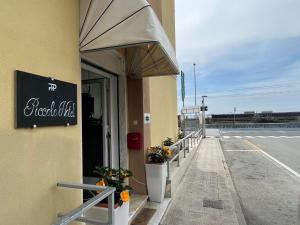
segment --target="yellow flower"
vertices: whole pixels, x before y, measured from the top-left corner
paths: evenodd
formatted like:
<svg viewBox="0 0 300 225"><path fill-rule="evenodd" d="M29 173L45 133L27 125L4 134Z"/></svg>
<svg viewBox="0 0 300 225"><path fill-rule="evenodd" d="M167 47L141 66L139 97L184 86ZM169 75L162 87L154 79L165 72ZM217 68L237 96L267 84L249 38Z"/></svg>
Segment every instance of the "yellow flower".
<svg viewBox="0 0 300 225"><path fill-rule="evenodd" d="M167 146L163 146L163 150L165 151L169 150L169 147Z"/></svg>
<svg viewBox="0 0 300 225"><path fill-rule="evenodd" d="M128 191L123 191L120 193L120 197L123 202L127 202L129 199L129 195Z"/></svg>
<svg viewBox="0 0 300 225"><path fill-rule="evenodd" d="M167 157L171 156L171 152L168 148L168 150L166 150L166 156L169 156Z"/></svg>
<svg viewBox="0 0 300 225"><path fill-rule="evenodd" d="M106 186L104 180L102 180L104 179L100 180L95 184L98 186L102 186L102 187ZM102 192L100 191L102 190L99 190L95 192L99 193Z"/></svg>

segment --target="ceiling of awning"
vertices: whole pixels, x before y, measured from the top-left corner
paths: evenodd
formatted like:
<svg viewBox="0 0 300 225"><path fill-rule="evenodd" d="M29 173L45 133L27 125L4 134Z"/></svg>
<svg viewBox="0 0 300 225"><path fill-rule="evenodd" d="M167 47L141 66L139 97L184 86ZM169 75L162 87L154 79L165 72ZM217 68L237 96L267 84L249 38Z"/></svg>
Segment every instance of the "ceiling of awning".
<svg viewBox="0 0 300 225"><path fill-rule="evenodd" d="M178 74L179 72L174 49L167 36L160 22L152 8L146 0L80 0L80 51L83 53L114 49L125 49L126 59L126 71L127 75L134 77L157 76Z"/></svg>

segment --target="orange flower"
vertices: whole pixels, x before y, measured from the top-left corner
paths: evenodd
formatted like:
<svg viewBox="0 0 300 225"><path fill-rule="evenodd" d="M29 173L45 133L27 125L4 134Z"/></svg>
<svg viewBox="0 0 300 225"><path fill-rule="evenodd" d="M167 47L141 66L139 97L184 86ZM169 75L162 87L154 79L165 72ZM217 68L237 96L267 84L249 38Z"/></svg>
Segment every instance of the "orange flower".
<svg viewBox="0 0 300 225"><path fill-rule="evenodd" d="M123 202L127 202L129 199L129 195L128 191L123 191L120 193L120 197Z"/></svg>
<svg viewBox="0 0 300 225"><path fill-rule="evenodd" d="M95 184L98 186L105 186L105 184L104 180L100 180Z"/></svg>
<svg viewBox="0 0 300 225"><path fill-rule="evenodd" d="M100 180L95 184L98 186L102 186L102 187L106 186L104 180ZM102 191L99 190L95 192L99 193Z"/></svg>

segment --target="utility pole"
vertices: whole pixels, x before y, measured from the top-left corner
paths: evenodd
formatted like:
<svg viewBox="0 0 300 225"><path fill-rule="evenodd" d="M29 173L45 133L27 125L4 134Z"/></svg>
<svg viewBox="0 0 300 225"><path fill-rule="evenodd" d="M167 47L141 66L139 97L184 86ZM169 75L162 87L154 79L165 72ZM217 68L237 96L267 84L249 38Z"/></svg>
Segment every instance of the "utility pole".
<svg viewBox="0 0 300 225"><path fill-rule="evenodd" d="M207 137L206 136L205 125L205 98L208 96L202 96L202 108L201 106L202 110L202 130L203 138Z"/></svg>
<svg viewBox="0 0 300 225"><path fill-rule="evenodd" d="M236 111L236 107L234 107L234 119L233 123L235 126L235 117Z"/></svg>
<svg viewBox="0 0 300 225"><path fill-rule="evenodd" d="M194 63L193 62L194 70L194 83L195 97L195 107L197 105L196 96L196 77L195 68L196 64Z"/></svg>

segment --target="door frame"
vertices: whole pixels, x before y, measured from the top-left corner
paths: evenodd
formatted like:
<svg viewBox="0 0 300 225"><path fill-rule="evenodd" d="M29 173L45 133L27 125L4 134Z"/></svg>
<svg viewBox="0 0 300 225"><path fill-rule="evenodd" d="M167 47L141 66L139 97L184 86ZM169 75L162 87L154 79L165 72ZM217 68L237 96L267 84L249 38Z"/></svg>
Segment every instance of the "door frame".
<svg viewBox="0 0 300 225"><path fill-rule="evenodd" d="M107 106L110 108L104 107L103 116L103 143L104 143L103 150L103 166L110 166L114 168L119 168L120 164L120 145L119 110L119 79L117 75L99 67L92 64L82 59L81 64L81 69L89 71L99 75L100 80L102 76L103 86L104 86L103 91L104 100L103 105ZM111 135L110 142L110 147L106 136L110 130ZM107 117L110 112L110 118ZM107 102L109 98L109 105ZM109 127L106 125L108 124L111 126ZM107 90L109 89L109 95ZM109 123L107 124L108 120L109 118Z"/></svg>

